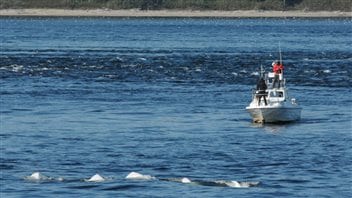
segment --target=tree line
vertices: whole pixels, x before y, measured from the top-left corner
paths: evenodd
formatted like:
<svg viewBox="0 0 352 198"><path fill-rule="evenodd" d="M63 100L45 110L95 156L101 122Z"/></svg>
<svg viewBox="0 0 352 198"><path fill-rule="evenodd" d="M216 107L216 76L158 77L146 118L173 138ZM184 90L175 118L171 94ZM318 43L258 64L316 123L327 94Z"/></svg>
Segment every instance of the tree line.
<svg viewBox="0 0 352 198"><path fill-rule="evenodd" d="M173 9L177 9L181 10L185 9L190 10L295 10L318 11L352 11L352 0L0 0L0 9L19 8L47 8L70 9L131 9L150 10Z"/></svg>

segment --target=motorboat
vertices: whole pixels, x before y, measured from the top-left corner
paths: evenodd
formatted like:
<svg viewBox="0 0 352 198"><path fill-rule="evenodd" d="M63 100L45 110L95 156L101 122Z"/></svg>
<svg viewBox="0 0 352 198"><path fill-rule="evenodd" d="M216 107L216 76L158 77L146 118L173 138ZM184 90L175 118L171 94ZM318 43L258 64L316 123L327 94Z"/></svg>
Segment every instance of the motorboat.
<svg viewBox="0 0 352 198"><path fill-rule="evenodd" d="M264 79L267 87L266 91L253 90L252 95L252 102L245 108L250 114L252 118L254 123L270 123L291 122L295 121L300 120L301 116L301 112L302 108L298 104L296 98L290 98L288 94L288 90L286 86L286 80L284 77L283 70L279 75L272 72L265 73L261 66L260 78ZM275 86L276 83L280 86ZM264 99L265 97L266 101Z"/></svg>

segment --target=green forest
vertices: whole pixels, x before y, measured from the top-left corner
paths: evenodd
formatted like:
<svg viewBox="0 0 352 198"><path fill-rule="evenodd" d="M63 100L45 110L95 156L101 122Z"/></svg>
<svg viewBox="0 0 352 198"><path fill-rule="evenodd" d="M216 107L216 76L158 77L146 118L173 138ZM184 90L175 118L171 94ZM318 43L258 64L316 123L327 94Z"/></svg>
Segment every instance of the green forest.
<svg viewBox="0 0 352 198"><path fill-rule="evenodd" d="M176 9L180 10L184 9L191 10L294 10L317 11L352 11L352 0L0 0L0 9L19 8L47 8L70 9L130 9L151 10L172 9Z"/></svg>

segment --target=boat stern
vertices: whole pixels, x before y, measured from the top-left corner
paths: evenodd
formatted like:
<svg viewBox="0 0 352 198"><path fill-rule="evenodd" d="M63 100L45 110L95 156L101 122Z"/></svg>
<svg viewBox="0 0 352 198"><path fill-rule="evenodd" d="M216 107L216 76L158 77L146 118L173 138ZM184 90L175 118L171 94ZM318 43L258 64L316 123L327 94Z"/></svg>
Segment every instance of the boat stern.
<svg viewBox="0 0 352 198"><path fill-rule="evenodd" d="M286 122L290 122L300 120L301 114L301 109L300 107L290 108L285 107L277 108L255 108L247 107L246 109L250 114L253 120L253 122L258 123L273 123Z"/></svg>

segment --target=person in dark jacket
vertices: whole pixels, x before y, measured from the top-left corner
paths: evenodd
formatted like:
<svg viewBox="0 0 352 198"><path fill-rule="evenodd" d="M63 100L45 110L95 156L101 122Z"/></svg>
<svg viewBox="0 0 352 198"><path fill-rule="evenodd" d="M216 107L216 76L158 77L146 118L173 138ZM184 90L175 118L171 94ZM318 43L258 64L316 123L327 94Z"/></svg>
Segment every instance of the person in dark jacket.
<svg viewBox="0 0 352 198"><path fill-rule="evenodd" d="M262 97L264 98L264 102L266 106L267 105L267 101L266 98L267 94L266 92L267 86L264 79L261 77L258 82L257 85L257 95L256 93L258 101L258 106L260 106L261 99Z"/></svg>

